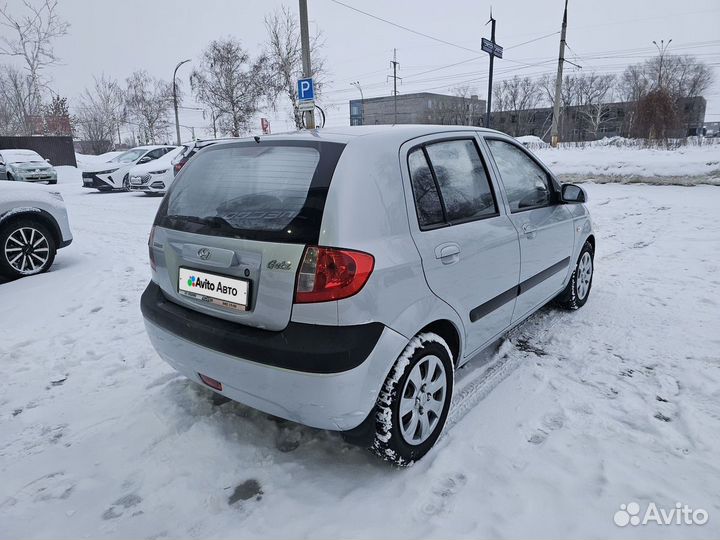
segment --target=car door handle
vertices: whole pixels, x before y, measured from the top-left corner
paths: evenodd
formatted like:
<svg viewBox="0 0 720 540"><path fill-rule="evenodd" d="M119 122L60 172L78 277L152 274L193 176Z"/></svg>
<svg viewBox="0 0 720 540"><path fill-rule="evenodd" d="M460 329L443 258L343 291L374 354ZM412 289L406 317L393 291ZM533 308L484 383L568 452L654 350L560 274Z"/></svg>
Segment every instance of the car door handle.
<svg viewBox="0 0 720 540"><path fill-rule="evenodd" d="M537 231L537 228L532 225L528 223L526 223L522 225L522 230L525 235L529 238L534 238Z"/></svg>
<svg viewBox="0 0 720 540"><path fill-rule="evenodd" d="M461 249L459 245L451 242L439 245L435 249L435 254L436 258L441 260L445 264L451 264L459 260L459 256Z"/></svg>

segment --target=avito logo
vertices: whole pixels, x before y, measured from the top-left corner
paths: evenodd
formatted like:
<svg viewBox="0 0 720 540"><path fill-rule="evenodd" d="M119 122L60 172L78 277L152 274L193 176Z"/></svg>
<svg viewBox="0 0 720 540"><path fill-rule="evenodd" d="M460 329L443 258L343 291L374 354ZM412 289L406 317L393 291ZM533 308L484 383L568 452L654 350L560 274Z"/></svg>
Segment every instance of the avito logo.
<svg viewBox="0 0 720 540"><path fill-rule="evenodd" d="M195 287L205 289L212 291L215 291L215 286L210 280L206 279L201 279L195 276L190 276L187 281L188 287Z"/></svg>
<svg viewBox="0 0 720 540"><path fill-rule="evenodd" d="M216 291L220 293L234 296L238 296L238 289L230 285L226 285L219 279L216 284L207 279L201 279L198 277L191 275L187 281L188 287L204 289L210 291Z"/></svg>

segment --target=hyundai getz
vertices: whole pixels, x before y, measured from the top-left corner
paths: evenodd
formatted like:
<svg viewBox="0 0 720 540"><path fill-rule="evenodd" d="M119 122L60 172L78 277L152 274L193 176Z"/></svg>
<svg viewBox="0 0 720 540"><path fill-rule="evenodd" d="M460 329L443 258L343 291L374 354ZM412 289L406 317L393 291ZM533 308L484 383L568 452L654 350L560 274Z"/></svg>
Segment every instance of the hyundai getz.
<svg viewBox="0 0 720 540"><path fill-rule="evenodd" d="M582 187L559 184L548 169L524 147L502 133L484 129L441 126L374 126L312 131L218 143L199 152L180 172L159 208L148 242L153 277L140 302L148 333L159 355L185 376L229 398L268 413L317 428L342 431L348 440L363 442L378 455L397 464L408 464L424 456L440 436L450 407L455 370L552 299L572 309L586 303L592 283L595 241Z"/></svg>

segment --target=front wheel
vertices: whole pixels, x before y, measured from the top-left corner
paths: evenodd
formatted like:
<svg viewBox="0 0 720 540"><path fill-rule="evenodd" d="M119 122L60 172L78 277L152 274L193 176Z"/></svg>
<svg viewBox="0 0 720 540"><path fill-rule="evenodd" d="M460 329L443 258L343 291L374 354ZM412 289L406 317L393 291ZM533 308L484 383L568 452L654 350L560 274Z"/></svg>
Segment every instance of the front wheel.
<svg viewBox="0 0 720 540"><path fill-rule="evenodd" d="M594 253L592 245L586 241L580 253L576 267L566 288L558 298L558 302L563 308L575 310L583 306L588 299L591 288L594 269Z"/></svg>
<svg viewBox="0 0 720 540"><path fill-rule="evenodd" d="M441 433L449 411L453 391L454 371L451 352L445 340L433 333L422 333L411 340L386 379L377 402L376 431L371 449L378 456L397 465L407 466L423 457L434 445Z"/></svg>
<svg viewBox="0 0 720 540"><path fill-rule="evenodd" d="M56 254L56 246L54 238L48 229L43 224L33 220L18 220L0 229L0 273L11 278L16 278L43 273L51 266Z"/></svg>
<svg viewBox="0 0 720 540"><path fill-rule="evenodd" d="M124 176L122 183L122 190L126 192L127 192L131 191L130 187L129 178L129 173Z"/></svg>

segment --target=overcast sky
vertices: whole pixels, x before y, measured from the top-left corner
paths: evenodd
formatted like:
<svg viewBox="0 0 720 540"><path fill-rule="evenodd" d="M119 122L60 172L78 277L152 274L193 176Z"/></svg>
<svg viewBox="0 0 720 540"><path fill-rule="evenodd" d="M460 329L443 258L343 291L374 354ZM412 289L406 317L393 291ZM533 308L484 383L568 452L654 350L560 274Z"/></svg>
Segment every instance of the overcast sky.
<svg viewBox="0 0 720 540"><path fill-rule="evenodd" d="M425 0L342 0L349 5L453 44L445 44L402 30L327 0L308 0L311 25L323 31L330 82L320 102L329 113L328 126L349 125L348 100L359 97L359 92L349 82L359 80L367 97L389 95L393 86L387 78L394 47L400 63L401 92L429 91L443 93L459 83L475 86L483 100L487 92L488 56L478 53L481 37L489 37L488 18L491 2L484 0L446 0L442 2ZM197 61L203 48L214 38L233 35L251 52L258 52L265 38L264 15L284 3L297 13L298 0L233 1L139 0L60 0L61 15L71 24L69 35L57 41L56 50L64 64L51 69L55 89L72 100L101 72L123 81L133 70L144 69L155 76L170 79L176 62L187 57ZM587 71L618 73L628 64L640 61L655 51L652 40L671 39L670 52L694 55L714 66L716 81L705 97L708 101L706 121L720 121L720 2L716 0L569 0L568 57ZM555 71L559 40L558 34L520 46L512 46L560 30L563 0L495 0L492 11L497 21L497 42L505 48L504 59L495 62L496 80L517 75L535 75ZM181 124L206 129L210 123L199 111L181 110ZM290 129L290 120L284 111L266 112L274 132ZM191 65L182 66L179 75L187 91ZM451 68L422 72L475 58ZM184 129L182 138L189 138L190 132ZM189 99L183 105L198 106Z"/></svg>

